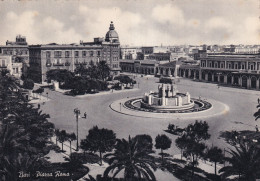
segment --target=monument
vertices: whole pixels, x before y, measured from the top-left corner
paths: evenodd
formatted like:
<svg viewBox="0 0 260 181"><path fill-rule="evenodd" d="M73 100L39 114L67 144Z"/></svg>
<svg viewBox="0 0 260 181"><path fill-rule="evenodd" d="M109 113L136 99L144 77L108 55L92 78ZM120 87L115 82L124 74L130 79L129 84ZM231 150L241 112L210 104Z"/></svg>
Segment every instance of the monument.
<svg viewBox="0 0 260 181"><path fill-rule="evenodd" d="M187 92L185 93L181 93L177 90L176 85L172 84L160 84L162 85L158 85L158 92L154 92L150 91L150 93L145 93L145 94L141 101L141 108L143 108L155 110L163 110L167 111L178 110L184 110L193 108L195 103L194 102L191 98L190 94Z"/></svg>

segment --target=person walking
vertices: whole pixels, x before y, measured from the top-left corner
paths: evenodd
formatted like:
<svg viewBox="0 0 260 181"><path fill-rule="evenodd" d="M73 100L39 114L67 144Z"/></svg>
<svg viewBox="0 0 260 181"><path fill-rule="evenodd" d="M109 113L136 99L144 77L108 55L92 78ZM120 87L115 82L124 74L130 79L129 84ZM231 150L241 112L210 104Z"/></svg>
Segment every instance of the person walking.
<svg viewBox="0 0 260 181"><path fill-rule="evenodd" d="M259 132L258 126L257 125L255 126L256 132Z"/></svg>
<svg viewBox="0 0 260 181"><path fill-rule="evenodd" d="M87 116L86 111L84 114L84 117L86 120Z"/></svg>

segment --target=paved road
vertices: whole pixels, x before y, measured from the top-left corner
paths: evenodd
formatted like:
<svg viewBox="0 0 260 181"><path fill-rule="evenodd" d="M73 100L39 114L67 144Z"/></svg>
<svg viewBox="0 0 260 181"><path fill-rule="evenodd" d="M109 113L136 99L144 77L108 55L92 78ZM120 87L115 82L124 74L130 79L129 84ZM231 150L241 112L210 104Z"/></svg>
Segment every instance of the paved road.
<svg viewBox="0 0 260 181"><path fill-rule="evenodd" d="M63 95L60 93L48 90L49 96L52 100L42 106L43 111L50 114L51 118L51 122L55 123L56 128L67 130L69 132L76 132L76 122L73 113L74 108L80 108L82 116L85 111L88 115L87 119L80 118L79 123L79 136L82 140L87 135L89 129L96 125L101 128L106 128L111 129L116 133L118 138L127 138L129 135L134 136L138 134L149 134L154 138L159 134L166 133L162 130L166 129L169 123L173 123L180 127L184 127L195 121L192 117L188 119L178 118L171 120L166 119L134 117L117 113L110 109L109 106L114 101L128 97L134 97L141 96L150 90L157 90L158 84L158 79L153 77L145 78L136 77L136 81L141 83L138 90L100 95L89 96L82 98L77 98ZM211 137L208 143L223 147L227 146L222 139L218 139L220 131L231 130L233 129L240 130L246 129L253 130L256 123L254 120L253 114L256 110L257 97L260 97L260 92L256 91L223 87L218 88L216 84L197 82L186 79L182 79L178 84L178 88L180 92L189 92L191 96L197 98L200 96L204 99L214 99L223 103L229 106L229 110L226 114L206 119L202 119L209 123ZM180 152L173 143L171 150L167 151L172 154L177 154ZM168 135L174 140L177 136ZM237 124L234 122L241 122L244 124Z"/></svg>

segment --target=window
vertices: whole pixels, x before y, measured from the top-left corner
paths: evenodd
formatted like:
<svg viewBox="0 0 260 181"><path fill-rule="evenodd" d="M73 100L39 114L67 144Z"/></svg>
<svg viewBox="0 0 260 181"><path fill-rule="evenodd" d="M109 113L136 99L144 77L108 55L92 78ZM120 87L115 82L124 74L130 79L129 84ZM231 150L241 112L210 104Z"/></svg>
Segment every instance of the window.
<svg viewBox="0 0 260 181"><path fill-rule="evenodd" d="M6 60L3 60L1 61L2 65L0 66L5 67L6 66L5 61Z"/></svg>
<svg viewBox="0 0 260 181"><path fill-rule="evenodd" d="M68 58L70 56L70 52L69 51L65 51L65 58Z"/></svg>
<svg viewBox="0 0 260 181"><path fill-rule="evenodd" d="M60 51L54 51L54 57L56 58L60 58L62 54L62 52Z"/></svg>
<svg viewBox="0 0 260 181"><path fill-rule="evenodd" d="M90 56L93 56L94 54L94 52L92 51L90 51Z"/></svg>
<svg viewBox="0 0 260 181"><path fill-rule="evenodd" d="M97 55L100 56L100 51L97 51Z"/></svg>
<svg viewBox="0 0 260 181"><path fill-rule="evenodd" d="M46 57L47 59L51 57L51 52L49 51L46 52Z"/></svg>
<svg viewBox="0 0 260 181"><path fill-rule="evenodd" d="M75 51L74 54L75 57L79 57L79 52L77 51Z"/></svg>
<svg viewBox="0 0 260 181"><path fill-rule="evenodd" d="M82 51L82 57L86 57L86 51Z"/></svg>
<svg viewBox="0 0 260 181"><path fill-rule="evenodd" d="M210 67L212 67L212 63L210 61L209 66Z"/></svg>

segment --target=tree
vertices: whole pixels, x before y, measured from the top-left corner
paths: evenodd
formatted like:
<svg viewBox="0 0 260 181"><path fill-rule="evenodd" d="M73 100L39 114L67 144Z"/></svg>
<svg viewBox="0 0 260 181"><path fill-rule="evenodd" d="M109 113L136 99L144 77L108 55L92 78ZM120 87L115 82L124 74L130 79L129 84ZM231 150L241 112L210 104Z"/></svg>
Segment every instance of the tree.
<svg viewBox="0 0 260 181"><path fill-rule="evenodd" d="M81 76L87 76L88 74L88 70L84 65L80 64L81 65L77 66L74 72L76 73L74 74L79 74Z"/></svg>
<svg viewBox="0 0 260 181"><path fill-rule="evenodd" d="M186 141L185 137L181 136L182 137L178 137L175 141L175 145L181 150L181 159L182 161L183 153L184 148L185 150L186 145Z"/></svg>
<svg viewBox="0 0 260 181"><path fill-rule="evenodd" d="M23 88L32 90L34 86L34 84L33 80L29 79L25 79L23 84Z"/></svg>
<svg viewBox="0 0 260 181"><path fill-rule="evenodd" d="M62 152L63 150L63 146L64 142L68 140L67 134L65 130L61 130L59 134L59 135L58 139L59 141L62 145Z"/></svg>
<svg viewBox="0 0 260 181"><path fill-rule="evenodd" d="M172 140L171 142L170 138L163 134L162 135L158 135L155 139L156 144L155 145L156 149L161 149L161 154L162 162L163 164L163 150L165 150L171 147Z"/></svg>
<svg viewBox="0 0 260 181"><path fill-rule="evenodd" d="M73 79L74 75L75 74L69 71L70 70L62 69L52 69L48 71L47 70L46 77L47 75L47 80L50 81L50 80L54 80L60 83L63 82L66 84L66 83L71 81Z"/></svg>
<svg viewBox="0 0 260 181"><path fill-rule="evenodd" d="M70 142L70 155L71 153L71 142L76 140L76 136L75 133L70 133L72 134L67 134L68 141Z"/></svg>
<svg viewBox="0 0 260 181"><path fill-rule="evenodd" d="M137 149L145 150L149 153L154 153L153 149L152 151L153 147L153 141L151 136L149 135L144 134L142 135L137 135L133 138L137 143Z"/></svg>
<svg viewBox="0 0 260 181"><path fill-rule="evenodd" d="M108 160L109 166L108 166L103 174L105 178L108 177L108 174L111 173L113 174L112 178L116 177L121 171L124 171L124 178L134 180L132 179L135 178L135 174L139 180L142 178L146 178L147 180L151 180L155 181L156 179L152 170L152 169L155 171L157 167L155 163L154 164L154 159L147 150L146 148L142 150L138 148L138 139L132 139L129 135L128 141L124 139L118 139L116 144L114 153L110 153L105 155L104 157L109 159Z"/></svg>
<svg viewBox="0 0 260 181"><path fill-rule="evenodd" d="M100 79L104 81L109 77L110 73L110 69L106 62L107 61L100 61L99 63L98 61L97 67L99 78Z"/></svg>
<svg viewBox="0 0 260 181"><path fill-rule="evenodd" d="M230 164L220 169L219 172L222 173L221 176L224 179L230 176L237 176L238 174L238 179L241 180L253 181L256 180L256 176L259 176L260 160L260 152L259 148L255 145L242 142L238 143L240 144L234 146L235 149L227 151L231 156L229 157L225 157L225 160L229 162Z"/></svg>
<svg viewBox="0 0 260 181"><path fill-rule="evenodd" d="M222 162L222 161L224 157L224 156L221 149L217 147L211 147L209 150L208 148L207 155L206 154L207 158L209 158L211 162L214 162L215 166L215 175L217 175L217 171L216 167L218 162Z"/></svg>
<svg viewBox="0 0 260 181"><path fill-rule="evenodd" d="M53 133L54 125L48 121L49 115L43 113L36 108L26 100L25 96L23 96L19 82L13 77L7 74L4 75L0 74L0 108L1 106L0 116L0 180L17 180L17 172L23 169L29 168L28 163L33 168L41 167L43 163L42 161L46 159L44 156L50 152L49 139Z"/></svg>
<svg viewBox="0 0 260 181"><path fill-rule="evenodd" d="M190 124L184 129L185 131L181 137L177 138L178 146L180 149L180 146L183 151L183 155L187 158L191 160L192 172L192 178L194 174L194 169L195 167L198 163L198 158L203 157L204 155L204 151L206 148L204 141L208 140L210 137L209 133L208 132L209 127L207 123L207 122L198 121L196 120L194 124Z"/></svg>
<svg viewBox="0 0 260 181"><path fill-rule="evenodd" d="M58 137L59 139L60 130L59 129L55 129L55 132L54 132L56 136L56 144L57 146Z"/></svg>
<svg viewBox="0 0 260 181"><path fill-rule="evenodd" d="M105 152L111 151L113 149L116 142L116 135L112 130L104 129L105 128L100 129L96 126L93 127L93 128L89 130L89 134L86 137L86 144L88 145L87 149L90 151L97 152L99 152L100 161L100 165L102 165L102 154Z"/></svg>

